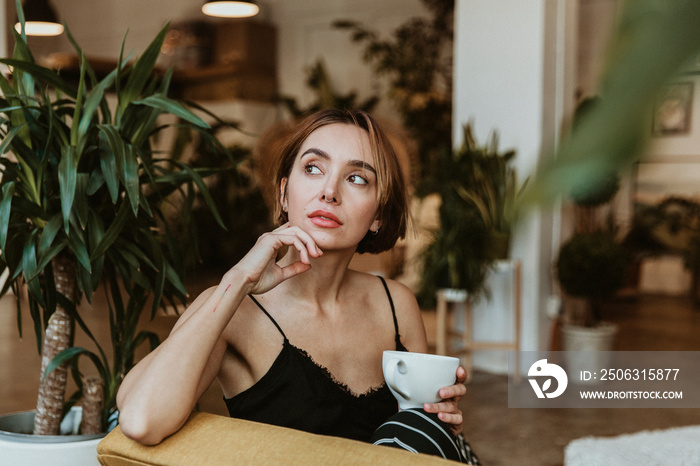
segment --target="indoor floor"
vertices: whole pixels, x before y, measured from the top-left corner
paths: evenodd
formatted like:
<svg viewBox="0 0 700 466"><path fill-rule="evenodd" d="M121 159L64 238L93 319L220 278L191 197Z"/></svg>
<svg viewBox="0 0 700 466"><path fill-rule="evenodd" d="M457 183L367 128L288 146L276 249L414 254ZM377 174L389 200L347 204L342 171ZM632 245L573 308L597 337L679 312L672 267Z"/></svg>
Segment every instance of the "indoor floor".
<svg viewBox="0 0 700 466"><path fill-rule="evenodd" d="M507 404L507 376L477 372L468 386L468 392L461 405L465 418L465 435L485 465L547 466L563 464L565 445L573 439L588 436L609 436L651 429L700 424L700 409L508 409ZM700 351L700 311L696 310L688 299L650 296L619 300L609 304L608 319L621 324L617 350L687 350ZM17 337L13 296L5 296L0 303L0 413L34 409L40 363L30 321L25 313L24 338L20 341ZM211 387L200 403L200 409L225 414L225 409L218 387ZM170 316L160 316L146 325L164 337L176 319ZM108 327L97 313L85 312L84 316L96 334L108 333ZM430 340L433 340L434 314L426 311L425 318ZM87 371L91 370L86 359L81 365ZM78 337L77 345L88 345Z"/></svg>

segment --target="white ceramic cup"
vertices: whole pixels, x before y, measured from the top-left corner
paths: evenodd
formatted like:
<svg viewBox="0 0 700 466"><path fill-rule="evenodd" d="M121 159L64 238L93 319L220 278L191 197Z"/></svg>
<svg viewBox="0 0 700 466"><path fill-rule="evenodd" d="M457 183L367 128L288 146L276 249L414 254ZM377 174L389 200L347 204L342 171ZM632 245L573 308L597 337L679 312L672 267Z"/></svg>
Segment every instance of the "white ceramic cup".
<svg viewBox="0 0 700 466"><path fill-rule="evenodd" d="M387 385L399 404L400 409L422 408L424 403L431 403L440 401L439 390L445 387L454 385L456 380L456 373L460 360L455 357L443 356L430 354L400 351L383 351L383 372Z"/></svg>

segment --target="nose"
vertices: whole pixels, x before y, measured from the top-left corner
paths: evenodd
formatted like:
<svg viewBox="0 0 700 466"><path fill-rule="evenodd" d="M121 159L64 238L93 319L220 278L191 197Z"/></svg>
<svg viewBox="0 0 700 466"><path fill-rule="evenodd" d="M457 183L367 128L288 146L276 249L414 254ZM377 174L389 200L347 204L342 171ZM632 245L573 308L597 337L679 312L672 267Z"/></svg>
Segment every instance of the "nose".
<svg viewBox="0 0 700 466"><path fill-rule="evenodd" d="M338 203L340 197L335 185L335 181L332 179L328 179L323 188L321 195L321 200L322 200L328 203Z"/></svg>

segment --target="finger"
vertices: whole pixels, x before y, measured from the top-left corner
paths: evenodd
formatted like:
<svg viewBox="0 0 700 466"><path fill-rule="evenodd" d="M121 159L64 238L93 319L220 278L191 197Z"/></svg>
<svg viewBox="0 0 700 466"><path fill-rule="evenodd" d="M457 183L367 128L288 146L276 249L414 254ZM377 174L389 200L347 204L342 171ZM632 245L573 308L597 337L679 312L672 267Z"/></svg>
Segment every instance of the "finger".
<svg viewBox="0 0 700 466"><path fill-rule="evenodd" d="M287 238L295 238L299 240L303 246L304 249L300 248L300 244L295 243L295 248L302 254L309 255L312 257L319 257L323 253L309 234L297 227L291 227L283 228L284 226L272 232L275 236L280 235ZM285 240L285 244L289 245L293 244Z"/></svg>
<svg viewBox="0 0 700 466"><path fill-rule="evenodd" d="M460 398L466 394L466 386L460 383L451 386L440 389L439 394L442 399L447 399L459 397Z"/></svg>
<svg viewBox="0 0 700 466"><path fill-rule="evenodd" d="M451 413L460 412L457 403L452 401L442 401L444 402L432 403L425 403L423 408L426 412L435 413L445 412L446 413Z"/></svg>
<svg viewBox="0 0 700 466"><path fill-rule="evenodd" d="M306 272L312 267L308 264L306 264L298 261L281 268L282 281L286 280L294 276Z"/></svg>
<svg viewBox="0 0 700 466"><path fill-rule="evenodd" d="M291 227L290 230L291 231L298 235L298 236L302 241L305 245L310 254L314 257L319 257L322 253L322 252L311 236L305 231L298 227Z"/></svg>
<svg viewBox="0 0 700 466"><path fill-rule="evenodd" d="M456 426L461 426L463 423L463 418L462 413L453 413L440 412L437 417L444 422Z"/></svg>
<svg viewBox="0 0 700 466"><path fill-rule="evenodd" d="M310 264L309 253L307 247L301 238L294 232L272 232L268 235L277 243L273 247L277 250L281 249L284 246L290 246L295 248L299 252L302 262L306 264Z"/></svg>
<svg viewBox="0 0 700 466"><path fill-rule="evenodd" d="M460 366L457 370L456 374L458 383L462 383L466 382L467 378L467 373L465 368Z"/></svg>
<svg viewBox="0 0 700 466"><path fill-rule="evenodd" d="M309 252L306 245L296 235L292 239L292 243L299 253L300 257L302 263L306 264L310 264Z"/></svg>

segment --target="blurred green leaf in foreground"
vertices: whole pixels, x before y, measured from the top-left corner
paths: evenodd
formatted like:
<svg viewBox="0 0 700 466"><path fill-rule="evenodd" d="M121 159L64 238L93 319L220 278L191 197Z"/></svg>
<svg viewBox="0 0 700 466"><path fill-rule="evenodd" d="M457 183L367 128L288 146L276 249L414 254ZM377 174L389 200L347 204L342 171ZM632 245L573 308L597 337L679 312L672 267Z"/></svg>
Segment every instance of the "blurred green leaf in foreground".
<svg viewBox="0 0 700 466"><path fill-rule="evenodd" d="M651 132L650 116L655 98L663 85L676 76L683 66L700 52L700 0L627 0L608 48L607 61L599 88L601 99L581 120L561 144L554 157L544 163L523 200L526 204L550 202L574 190L578 192L597 189L597 184L612 173L617 173L639 160L643 153Z"/></svg>

